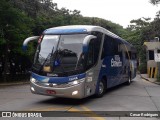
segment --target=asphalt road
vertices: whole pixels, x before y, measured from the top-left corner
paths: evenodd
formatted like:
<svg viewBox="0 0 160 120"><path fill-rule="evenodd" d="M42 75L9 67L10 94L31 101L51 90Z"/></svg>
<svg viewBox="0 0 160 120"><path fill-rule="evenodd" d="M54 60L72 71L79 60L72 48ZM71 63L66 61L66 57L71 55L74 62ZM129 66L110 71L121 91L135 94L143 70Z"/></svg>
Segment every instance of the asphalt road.
<svg viewBox="0 0 160 120"><path fill-rule="evenodd" d="M88 111L92 113L93 114L89 117L64 117L66 116L59 117L49 118L46 119L52 120L54 119L59 120L72 120L76 119L81 120L132 120L158 120L158 118L154 118L134 117L104 117L97 115L95 111L160 111L160 86L141 79L139 75L137 75L137 76L132 82L130 86L122 85L110 90L105 94L103 98L97 98L91 97L84 99L80 100L70 99L60 98L56 98L48 96L36 95L31 93L29 85L6 86L1 86L0 89L0 111L78 111L76 112L84 111ZM12 118L0 118L1 119L14 119ZM16 120L18 119L20 120L23 118L13 118ZM33 119L39 120L41 119L39 118L35 118ZM46 118L40 118L43 120L45 120ZM24 118L24 119L28 120L28 118Z"/></svg>

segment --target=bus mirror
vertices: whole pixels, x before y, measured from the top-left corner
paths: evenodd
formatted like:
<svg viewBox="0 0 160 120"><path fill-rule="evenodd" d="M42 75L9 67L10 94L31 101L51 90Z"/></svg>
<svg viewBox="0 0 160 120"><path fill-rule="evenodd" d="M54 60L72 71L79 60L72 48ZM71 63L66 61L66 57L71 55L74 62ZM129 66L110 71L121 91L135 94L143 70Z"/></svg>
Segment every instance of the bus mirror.
<svg viewBox="0 0 160 120"><path fill-rule="evenodd" d="M88 50L89 44L92 38L93 39L97 38L97 37L93 35L89 35L85 37L83 41L83 51L85 54Z"/></svg>
<svg viewBox="0 0 160 120"><path fill-rule="evenodd" d="M38 39L40 37L38 36L32 36L34 37L29 37L24 40L23 45L23 50L26 51L27 50L27 46L30 41L33 41Z"/></svg>

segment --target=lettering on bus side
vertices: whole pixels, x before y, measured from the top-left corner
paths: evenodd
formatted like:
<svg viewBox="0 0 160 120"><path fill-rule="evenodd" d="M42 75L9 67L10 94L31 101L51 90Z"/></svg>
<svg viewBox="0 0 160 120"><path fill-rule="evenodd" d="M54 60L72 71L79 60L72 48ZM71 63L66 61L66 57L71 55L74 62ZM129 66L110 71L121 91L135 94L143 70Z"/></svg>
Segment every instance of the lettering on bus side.
<svg viewBox="0 0 160 120"><path fill-rule="evenodd" d="M119 55L115 55L114 58L111 59L111 67L121 67L122 65L122 61L120 60L120 56Z"/></svg>
<svg viewBox="0 0 160 120"><path fill-rule="evenodd" d="M79 78L77 77L71 77L73 78L69 78L69 81L77 80Z"/></svg>

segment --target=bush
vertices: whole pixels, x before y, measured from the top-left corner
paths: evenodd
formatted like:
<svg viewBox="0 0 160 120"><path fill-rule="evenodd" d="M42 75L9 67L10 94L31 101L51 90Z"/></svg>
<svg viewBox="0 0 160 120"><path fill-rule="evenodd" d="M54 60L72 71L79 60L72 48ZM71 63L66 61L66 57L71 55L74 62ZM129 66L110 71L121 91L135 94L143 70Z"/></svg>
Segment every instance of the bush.
<svg viewBox="0 0 160 120"><path fill-rule="evenodd" d="M145 63L141 63L138 68L138 70L139 70L141 74L143 74L147 73L147 64Z"/></svg>
<svg viewBox="0 0 160 120"><path fill-rule="evenodd" d="M157 82L160 82L160 75L157 75Z"/></svg>

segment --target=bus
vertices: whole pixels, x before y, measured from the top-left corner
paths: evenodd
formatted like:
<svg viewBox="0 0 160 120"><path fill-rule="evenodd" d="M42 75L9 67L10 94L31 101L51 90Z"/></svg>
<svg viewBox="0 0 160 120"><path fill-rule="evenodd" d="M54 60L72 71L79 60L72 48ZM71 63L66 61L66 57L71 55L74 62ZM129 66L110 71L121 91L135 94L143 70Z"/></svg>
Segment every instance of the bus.
<svg viewBox="0 0 160 120"><path fill-rule="evenodd" d="M31 71L30 84L31 93L38 94L59 97L71 98L80 99L93 95L98 97L102 97L107 89L123 83L130 84L132 79L136 77L136 51L134 47L129 43L120 37L113 33L99 26L85 25L73 25L69 26L65 26L55 27L47 29L43 32L41 36L36 36L30 37L26 39L23 44L23 48L26 49L29 42L35 40L39 43L38 44L35 54Z"/></svg>

